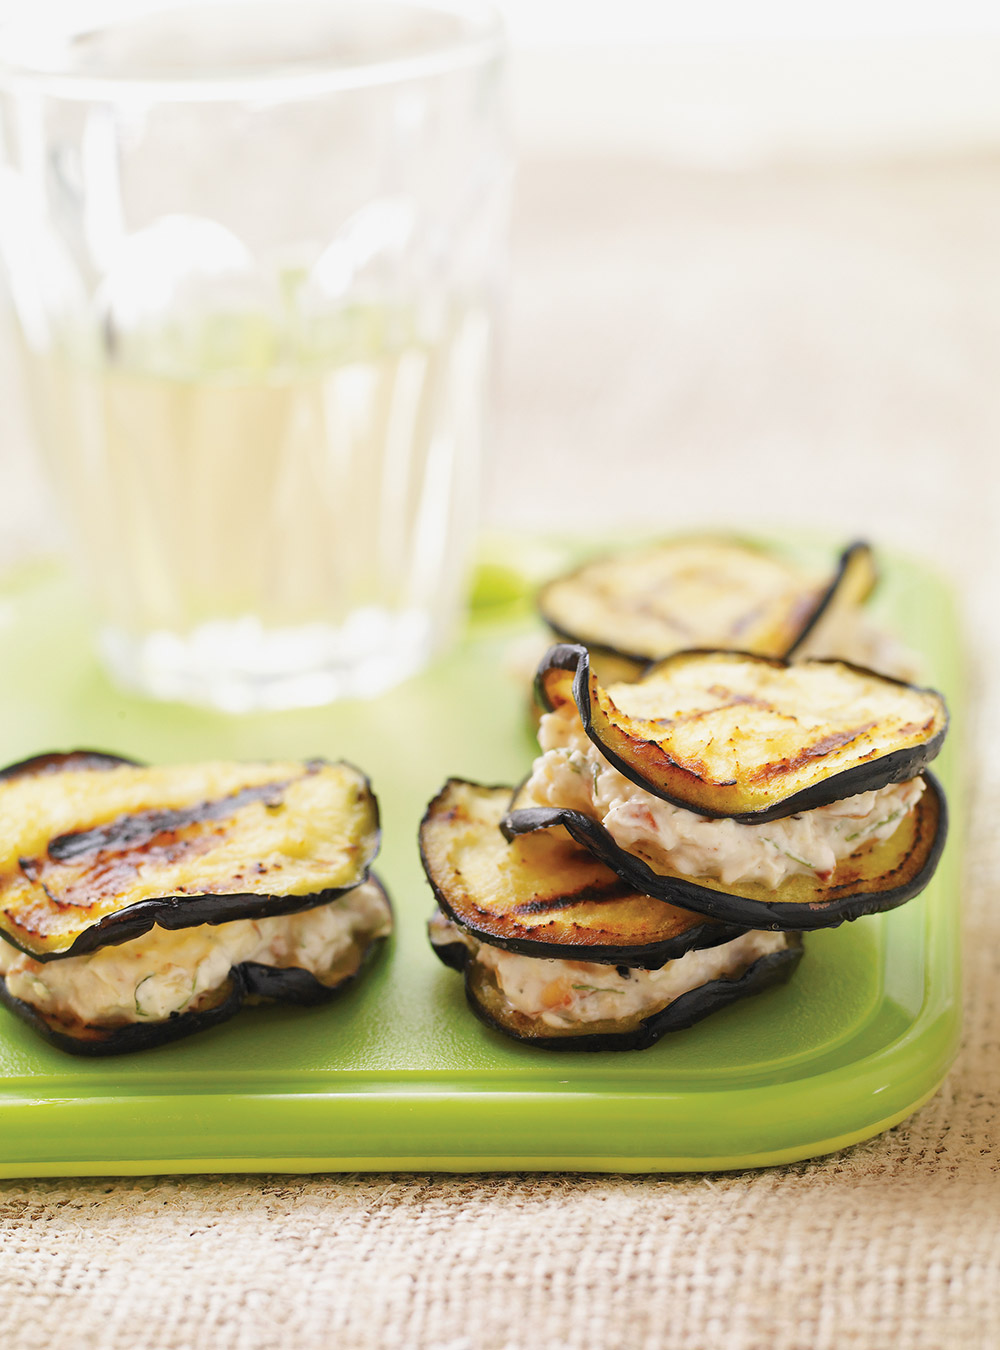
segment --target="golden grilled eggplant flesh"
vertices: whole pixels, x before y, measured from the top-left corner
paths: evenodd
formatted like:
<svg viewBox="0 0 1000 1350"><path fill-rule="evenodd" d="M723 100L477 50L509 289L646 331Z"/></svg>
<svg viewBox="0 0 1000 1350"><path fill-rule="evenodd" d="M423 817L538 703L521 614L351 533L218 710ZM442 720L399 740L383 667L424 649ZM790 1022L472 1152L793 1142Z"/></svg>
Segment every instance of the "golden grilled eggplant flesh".
<svg viewBox="0 0 1000 1350"><path fill-rule="evenodd" d="M843 607L861 605L877 580L871 550L865 543L855 543L843 551L833 575L811 572L772 550L737 539L709 536L678 539L597 559L548 583L539 594L540 614L558 636L593 648L597 662L606 654L632 664L636 673L646 663L681 649L708 647L754 651L766 655L786 656L819 627L826 616Z"/></svg>
<svg viewBox="0 0 1000 1350"><path fill-rule="evenodd" d="M689 950L725 942L743 931L652 898L632 886L562 831L527 835L508 844L499 827L511 803L510 786L488 787L452 778L430 804L419 829L422 863L440 907L465 931L483 941L521 954L654 967Z"/></svg>
<svg viewBox="0 0 1000 1350"><path fill-rule="evenodd" d="M537 696L548 711L575 702L584 731L604 758L634 783L662 799L700 814L751 823L768 821L916 777L940 750L947 728L947 709L941 695L833 659L797 663L730 651L682 651L649 668L638 682L602 687L592 673L586 648L561 644L550 649L538 670Z"/></svg>
<svg viewBox="0 0 1000 1350"><path fill-rule="evenodd" d="M155 924L166 929L288 912L327 902L363 881L379 845L378 807L366 778L353 766L320 761L149 766L78 751L64 756L47 755L6 770L0 778L0 936L41 962L73 955L140 936Z"/></svg>
<svg viewBox="0 0 1000 1350"><path fill-rule="evenodd" d="M349 764L320 761L146 766L94 751L39 756L0 772L0 999L55 1044L76 1053L105 1054L141 1048L194 1032L231 1016L247 999L318 1003L354 976L392 925L388 897L369 871L379 845L378 806L365 777Z"/></svg>

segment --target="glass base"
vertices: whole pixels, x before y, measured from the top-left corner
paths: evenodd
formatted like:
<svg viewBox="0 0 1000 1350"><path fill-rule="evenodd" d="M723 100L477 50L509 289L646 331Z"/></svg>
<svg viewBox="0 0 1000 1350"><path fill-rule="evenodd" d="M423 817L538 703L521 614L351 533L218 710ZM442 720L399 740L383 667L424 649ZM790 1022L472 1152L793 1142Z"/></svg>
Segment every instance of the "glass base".
<svg viewBox="0 0 1000 1350"><path fill-rule="evenodd" d="M99 634L99 649L112 678L125 689L161 700L178 701L233 713L268 711L320 705L344 698L377 696L425 667L432 651L429 616L420 612L392 612L372 607L357 611L340 627L318 622L295 627L269 628L252 616L207 622L183 634L161 629L139 636L114 627L104 627Z"/></svg>

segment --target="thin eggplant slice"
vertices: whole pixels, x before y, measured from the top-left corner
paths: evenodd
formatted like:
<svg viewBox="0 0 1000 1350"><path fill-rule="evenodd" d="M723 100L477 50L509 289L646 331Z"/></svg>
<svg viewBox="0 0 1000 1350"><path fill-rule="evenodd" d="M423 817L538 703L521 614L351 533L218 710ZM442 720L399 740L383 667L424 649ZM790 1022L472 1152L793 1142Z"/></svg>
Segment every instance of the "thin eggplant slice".
<svg viewBox="0 0 1000 1350"><path fill-rule="evenodd" d="M63 773L71 769L79 770L107 771L124 766L135 766L139 763L133 759L93 750L78 749L70 752L48 752L13 763L0 770L0 782L13 778L36 777L53 773Z"/></svg>
<svg viewBox="0 0 1000 1350"><path fill-rule="evenodd" d="M352 949L321 977L303 968L271 966L255 962L244 962L232 967L224 983L201 998L196 1009L180 1012L158 1021L140 1021L111 1026L63 1019L10 994L5 977L0 976L0 1002L57 1049L79 1056L103 1057L147 1049L205 1031L233 1017L246 1005L275 1002L309 1007L328 1002L355 982L385 944L386 933L374 933L354 941ZM371 873L366 884L376 887L391 917L391 902L381 882Z"/></svg>
<svg viewBox="0 0 1000 1350"><path fill-rule="evenodd" d="M498 828L511 800L510 787L488 787L452 778L430 804L420 827L421 858L440 908L466 932L490 945L525 955L654 968L692 949L719 945L744 930L709 920L634 889L590 852L564 835L532 834L508 843Z"/></svg>
<svg viewBox="0 0 1000 1350"><path fill-rule="evenodd" d="M590 669L588 652L581 646L556 645L544 657L537 676L538 700L551 711L575 702L585 732L608 761L633 782L658 797L705 816L751 823L773 820L916 777L941 749L949 720L942 695L840 661L818 660L795 663L738 652L694 651L678 653L649 668L637 683L602 687Z"/></svg>
<svg viewBox="0 0 1000 1350"><path fill-rule="evenodd" d="M853 544L842 554L833 578L813 573L772 550L739 539L707 536L677 539L596 559L546 584L537 600L543 619L557 635L641 665L678 650L700 647L737 649L784 657L818 623L844 590L863 597L863 588L857 585L865 559L871 568L871 550L864 544Z"/></svg>
<svg viewBox="0 0 1000 1350"><path fill-rule="evenodd" d="M40 756L0 772L0 816L6 824L0 846L0 936L41 962L64 958L133 939L154 927L175 928L294 912L330 902L363 881L379 846L378 806L366 777L350 764L323 762L225 763L149 767L85 751Z"/></svg>
<svg viewBox="0 0 1000 1350"><path fill-rule="evenodd" d="M839 559L836 572L813 614L787 650L777 654L789 659L800 657L815 644L821 645L828 626L835 626L844 615L860 609L870 597L878 582L878 574L872 549L866 542L858 541L846 547Z"/></svg>
<svg viewBox="0 0 1000 1350"><path fill-rule="evenodd" d="M624 883L666 901L727 923L758 929L807 930L835 926L847 920L896 908L924 890L936 870L947 837L947 807L942 787L932 773L924 773L926 788L913 811L904 817L893 834L885 840L866 844L841 862L826 880L814 874L791 875L773 889L760 882L723 883L715 879L693 878L621 848L602 824L581 812L561 808L516 806L504 817L501 828L512 840L539 831L564 831L622 878Z"/></svg>
<svg viewBox="0 0 1000 1350"><path fill-rule="evenodd" d="M510 1007L497 984L494 972L471 955L465 966L465 993L471 1009L486 1025L510 1037L541 1049L595 1051L648 1049L667 1033L682 1030L732 1003L788 981L802 956L802 940L799 934L788 934L786 948L762 956L730 977L716 978L680 995L658 1011L599 1022L582 1023L559 1029Z"/></svg>

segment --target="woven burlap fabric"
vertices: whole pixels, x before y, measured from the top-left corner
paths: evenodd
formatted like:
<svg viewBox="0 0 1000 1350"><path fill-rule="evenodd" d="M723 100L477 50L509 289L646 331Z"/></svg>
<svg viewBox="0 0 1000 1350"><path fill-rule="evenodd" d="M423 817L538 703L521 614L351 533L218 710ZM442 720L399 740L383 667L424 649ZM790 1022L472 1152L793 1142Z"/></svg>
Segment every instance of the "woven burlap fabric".
<svg viewBox="0 0 1000 1350"><path fill-rule="evenodd" d="M978 162L697 174L626 164L528 165L522 174L508 331L503 444L492 469L491 512L499 523L555 524L725 520L802 522L911 547L952 570L963 598L974 668L974 723L967 740L973 806L968 847L965 1044L945 1090L901 1127L841 1155L765 1172L714 1176L254 1177L25 1181L0 1183L0 1344L20 1350L351 1347L439 1347L443 1350L609 1350L644 1346L688 1350L936 1350L1000 1346L1000 1197L997 1118L1000 1111L1000 772L989 749L1000 734L1000 620L993 592L999 431L1000 290L994 222L1000 218L1000 163ZM34 537L20 513L4 536Z"/></svg>

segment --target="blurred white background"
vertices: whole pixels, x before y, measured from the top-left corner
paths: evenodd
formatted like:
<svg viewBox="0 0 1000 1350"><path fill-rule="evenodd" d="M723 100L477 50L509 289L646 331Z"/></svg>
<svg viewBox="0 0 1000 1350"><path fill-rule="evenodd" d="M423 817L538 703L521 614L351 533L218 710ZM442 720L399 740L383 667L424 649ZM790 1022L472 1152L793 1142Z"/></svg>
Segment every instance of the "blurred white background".
<svg viewBox="0 0 1000 1350"><path fill-rule="evenodd" d="M803 4L798 0L681 0L493 0L507 21L513 53L512 80L519 138L525 151L648 152L695 160L732 160L786 154L874 153L960 149L994 144L1000 136L1000 93L996 76L1000 54L1000 6L989 0L842 0L837 5ZM28 10L23 0L0 0L0 23L80 14L81 0L35 0ZM134 12L140 0L96 0L103 15Z"/></svg>

